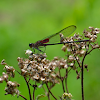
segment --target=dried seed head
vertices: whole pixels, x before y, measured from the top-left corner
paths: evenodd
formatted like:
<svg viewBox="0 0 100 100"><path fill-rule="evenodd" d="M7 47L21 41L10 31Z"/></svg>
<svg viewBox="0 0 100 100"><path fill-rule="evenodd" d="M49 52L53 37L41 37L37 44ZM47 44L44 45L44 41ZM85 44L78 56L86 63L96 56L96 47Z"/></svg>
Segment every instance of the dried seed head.
<svg viewBox="0 0 100 100"><path fill-rule="evenodd" d="M81 50L79 54L80 57L85 56L83 55L87 52L85 50Z"/></svg>
<svg viewBox="0 0 100 100"><path fill-rule="evenodd" d="M26 76L28 74L26 70L22 69L21 70L21 75Z"/></svg>
<svg viewBox="0 0 100 100"><path fill-rule="evenodd" d="M68 69L68 65L66 63L64 66L64 69Z"/></svg>
<svg viewBox="0 0 100 100"><path fill-rule="evenodd" d="M99 28L95 28L94 30L96 33L96 34L100 33L100 29Z"/></svg>
<svg viewBox="0 0 100 100"><path fill-rule="evenodd" d="M16 70L11 66L5 65L4 69L6 69L6 71L10 73L10 72L14 72Z"/></svg>
<svg viewBox="0 0 100 100"><path fill-rule="evenodd" d="M92 48L95 48L93 49L98 48L100 47L100 45L96 44L92 45L91 44Z"/></svg>
<svg viewBox="0 0 100 100"><path fill-rule="evenodd" d="M15 87L18 87L19 86L17 82L13 82L9 81L7 83L7 87L5 88L6 94L5 95L9 94L14 95L15 94L19 95L19 90Z"/></svg>
<svg viewBox="0 0 100 100"><path fill-rule="evenodd" d="M6 65L5 60L4 58L1 62L1 65Z"/></svg>
<svg viewBox="0 0 100 100"><path fill-rule="evenodd" d="M69 55L68 60L68 62L70 62L74 61L74 57L71 55Z"/></svg>

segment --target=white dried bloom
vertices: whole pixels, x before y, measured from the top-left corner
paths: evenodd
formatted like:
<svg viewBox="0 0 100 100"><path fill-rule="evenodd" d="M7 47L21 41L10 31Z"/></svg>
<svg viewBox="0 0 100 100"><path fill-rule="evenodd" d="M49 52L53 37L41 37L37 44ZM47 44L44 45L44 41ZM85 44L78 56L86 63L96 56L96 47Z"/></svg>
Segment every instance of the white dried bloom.
<svg viewBox="0 0 100 100"><path fill-rule="evenodd" d="M74 65L74 63L70 63L70 66L73 67Z"/></svg>
<svg viewBox="0 0 100 100"><path fill-rule="evenodd" d="M86 48L84 44L82 47L82 49L85 49Z"/></svg>
<svg viewBox="0 0 100 100"><path fill-rule="evenodd" d="M65 63L64 68L67 69L68 67L67 63L66 65Z"/></svg>
<svg viewBox="0 0 100 100"><path fill-rule="evenodd" d="M5 72L1 73L3 74L3 78L7 83L8 79L8 76Z"/></svg>
<svg viewBox="0 0 100 100"><path fill-rule="evenodd" d="M33 79L37 79L37 81L40 77L38 73L37 73L31 78Z"/></svg>
<svg viewBox="0 0 100 100"><path fill-rule="evenodd" d="M81 56L85 56L84 55L86 51L85 50L81 50L79 55Z"/></svg>
<svg viewBox="0 0 100 100"><path fill-rule="evenodd" d="M27 75L27 71L23 69L21 69L21 74L23 75Z"/></svg>
<svg viewBox="0 0 100 100"><path fill-rule="evenodd" d="M54 57L54 60L58 60L58 57Z"/></svg>
<svg viewBox="0 0 100 100"><path fill-rule="evenodd" d="M67 47L67 51L69 52L72 51L71 47Z"/></svg>
<svg viewBox="0 0 100 100"><path fill-rule="evenodd" d="M0 79L0 83L3 83L4 79L1 75Z"/></svg>
<svg viewBox="0 0 100 100"><path fill-rule="evenodd" d="M100 33L100 29L99 28L95 28L94 30L96 33L96 34Z"/></svg>
<svg viewBox="0 0 100 100"><path fill-rule="evenodd" d="M74 58L71 54L68 58L68 61L71 62L75 59Z"/></svg>
<svg viewBox="0 0 100 100"><path fill-rule="evenodd" d="M93 48L99 48L100 47L97 43L96 45L93 45Z"/></svg>
<svg viewBox="0 0 100 100"><path fill-rule="evenodd" d="M92 43L93 41L94 43L97 38L97 36L95 35L91 35L90 41L91 39Z"/></svg>
<svg viewBox="0 0 100 100"><path fill-rule="evenodd" d="M41 81L46 81L46 79L42 77L41 78L40 77Z"/></svg>
<svg viewBox="0 0 100 100"><path fill-rule="evenodd" d="M50 73L51 77L56 78L56 74L52 73L51 74Z"/></svg>
<svg viewBox="0 0 100 100"><path fill-rule="evenodd" d="M27 49L25 54L31 55L32 53L32 51L28 49L28 51Z"/></svg>

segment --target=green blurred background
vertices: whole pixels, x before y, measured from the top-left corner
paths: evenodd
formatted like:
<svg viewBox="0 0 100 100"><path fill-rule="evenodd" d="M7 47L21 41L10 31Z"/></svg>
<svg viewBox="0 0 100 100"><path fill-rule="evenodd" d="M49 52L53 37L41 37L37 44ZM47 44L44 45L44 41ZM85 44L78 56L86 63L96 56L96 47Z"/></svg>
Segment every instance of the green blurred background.
<svg viewBox="0 0 100 100"><path fill-rule="evenodd" d="M100 28L100 0L0 0L0 62L2 59L6 59L6 62L18 70L17 57L21 56L19 57L28 58L25 54L25 50L30 49L28 45L32 42L34 43L38 40L55 33L66 27L70 25L76 25L78 30L74 31L81 34L86 27L87 30L89 26L97 27ZM89 54L85 60L85 63L89 65L89 72L84 71L84 84L85 100L99 100L100 98L100 52L99 50L95 50L90 55ZM73 99L77 100L81 100L81 94L80 79L78 80L76 79L76 75L74 71L71 71L70 76L69 74L68 82L69 92L73 94ZM61 45L57 46L49 46L46 48L47 58L52 60L54 56L59 56L64 57L65 53L64 54L61 50ZM20 83L21 85L19 88L21 94L28 98L28 93L25 81L24 80L20 75L16 74L16 78L12 80ZM1 84L0 85L0 99L3 100L18 100L17 96L16 98L10 95L5 96L4 93L5 83ZM58 85L52 90L56 95L57 96L61 96L62 92L62 89L60 85ZM36 95L39 94L43 94L43 89L39 89L36 91ZM2 74L3 68L4 67L0 65L0 77ZM47 100L47 98L44 98L40 100ZM98 41L99 45L100 43L99 37ZM18 99L23 100L22 97Z"/></svg>

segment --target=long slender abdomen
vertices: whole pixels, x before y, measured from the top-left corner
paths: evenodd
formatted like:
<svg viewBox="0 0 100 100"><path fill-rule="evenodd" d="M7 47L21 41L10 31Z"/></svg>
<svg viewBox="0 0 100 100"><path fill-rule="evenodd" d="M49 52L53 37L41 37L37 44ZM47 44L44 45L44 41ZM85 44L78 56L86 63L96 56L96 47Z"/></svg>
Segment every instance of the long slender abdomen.
<svg viewBox="0 0 100 100"><path fill-rule="evenodd" d="M44 43L48 43L49 41L48 37L47 39L40 41L40 42Z"/></svg>

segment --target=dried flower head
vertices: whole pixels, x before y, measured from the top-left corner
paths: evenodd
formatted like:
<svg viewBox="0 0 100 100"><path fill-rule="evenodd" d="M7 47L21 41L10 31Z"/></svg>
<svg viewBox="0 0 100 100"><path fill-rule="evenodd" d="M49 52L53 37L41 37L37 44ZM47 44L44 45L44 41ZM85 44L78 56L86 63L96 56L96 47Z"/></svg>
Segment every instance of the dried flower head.
<svg viewBox="0 0 100 100"><path fill-rule="evenodd" d="M8 81L7 83L7 87L5 88L6 94L5 95L9 94L14 95L16 94L19 95L19 90L16 88L19 87L19 84L15 82Z"/></svg>

